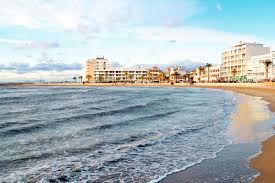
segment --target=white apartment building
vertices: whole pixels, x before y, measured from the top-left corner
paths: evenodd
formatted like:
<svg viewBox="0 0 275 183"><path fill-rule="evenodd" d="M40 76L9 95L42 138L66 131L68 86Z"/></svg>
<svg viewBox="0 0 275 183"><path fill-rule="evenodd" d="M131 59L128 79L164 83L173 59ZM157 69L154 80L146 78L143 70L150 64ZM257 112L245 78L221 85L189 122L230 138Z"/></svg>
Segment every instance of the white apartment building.
<svg viewBox="0 0 275 183"><path fill-rule="evenodd" d="M270 53L270 48L268 47L264 47L263 44L255 43L250 43L240 42L240 43L234 46L228 50L222 53L221 77L221 79L224 81L236 80L235 79L239 81L245 81L249 78L247 78L248 72L248 63L251 59L251 57L259 55L268 54Z"/></svg>
<svg viewBox="0 0 275 183"><path fill-rule="evenodd" d="M209 82L216 82L220 81L220 77L221 65L215 65L210 67L209 68ZM208 82L208 69L206 66L203 71L201 73L201 82ZM199 71L197 68L196 72L198 72L195 78L197 81L199 76Z"/></svg>
<svg viewBox="0 0 275 183"><path fill-rule="evenodd" d="M129 82L134 81L140 82L145 78L146 78L148 74L148 70L139 68L140 69L122 69L124 68L117 69L113 68L110 61L107 59L103 57L98 57L95 59L89 59L86 63L86 81L93 82L125 82L125 81Z"/></svg>
<svg viewBox="0 0 275 183"><path fill-rule="evenodd" d="M182 77L179 77L175 75L176 71L179 75L180 76L182 76L186 74L186 68L184 67L175 67L177 68L170 67L172 68L167 68L165 72L166 77L168 77L170 81L170 82L174 82L176 79L176 77L178 77L177 80L179 82L183 82L183 81Z"/></svg>
<svg viewBox="0 0 275 183"><path fill-rule="evenodd" d="M268 69L268 78L269 80L273 79L275 73L273 72L274 68L275 52L270 52L272 53L261 55L259 55L251 57L251 60L248 61L247 66L247 79L254 82L260 82L265 81L266 77L266 70L264 62L266 60L273 60L273 64L270 65Z"/></svg>
<svg viewBox="0 0 275 183"><path fill-rule="evenodd" d="M98 57L94 59L91 59L87 60L86 65L86 78L87 80L89 75L89 80L95 80L95 76L96 72L106 70L110 70L112 68L111 63L109 60L103 57Z"/></svg>

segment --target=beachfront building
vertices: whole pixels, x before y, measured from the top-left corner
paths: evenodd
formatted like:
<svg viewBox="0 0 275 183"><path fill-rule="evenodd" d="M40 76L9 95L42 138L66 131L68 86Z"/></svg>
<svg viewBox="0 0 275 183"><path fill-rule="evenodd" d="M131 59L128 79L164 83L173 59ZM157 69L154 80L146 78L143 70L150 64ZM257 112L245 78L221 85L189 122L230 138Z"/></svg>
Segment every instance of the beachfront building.
<svg viewBox="0 0 275 183"><path fill-rule="evenodd" d="M214 65L210 67L209 66L209 82L218 82L220 81L220 77L221 65ZM205 68L201 71L200 81L203 82L208 82L208 69L207 67L203 67ZM199 79L199 70L197 67L196 71L197 73L195 79L197 82Z"/></svg>
<svg viewBox="0 0 275 183"><path fill-rule="evenodd" d="M184 82L183 79L183 77L186 73L186 68L184 67L180 67L178 66L174 68L173 67L169 68L166 69L165 72L167 78L169 78L168 80L171 82Z"/></svg>
<svg viewBox="0 0 275 183"><path fill-rule="evenodd" d="M119 68L114 68L109 60L103 57L98 57L94 59L89 59L86 63L86 81L89 82L140 82L144 82L148 76L148 70L146 69L139 68L135 69Z"/></svg>
<svg viewBox="0 0 275 183"><path fill-rule="evenodd" d="M264 47L263 44L255 43L250 43L240 42L240 43L234 46L228 50L222 53L221 77L222 81L247 81L248 69L248 63L251 59L251 57L259 55L268 54L270 53L270 48L268 47Z"/></svg>
<svg viewBox="0 0 275 183"><path fill-rule="evenodd" d="M155 66L156 67L153 67L149 69L148 70L148 78L149 82L156 83L154 82L158 82L162 79L160 78L159 77L160 73L162 72L159 68Z"/></svg>
<svg viewBox="0 0 275 183"><path fill-rule="evenodd" d="M247 77L248 81L257 82L261 82L265 81L266 77L266 70L265 66L264 61L269 60L273 60L273 64L274 64L273 56L275 56L275 52L272 52L268 54L259 55L251 57L251 58L247 63ZM271 64L268 68L268 80L272 80L273 78L274 72L273 74L274 66L274 65Z"/></svg>
<svg viewBox="0 0 275 183"><path fill-rule="evenodd" d="M98 75L98 71L103 71L111 69L111 64L109 60L103 57L98 57L94 59L91 59L87 60L86 65L86 79L90 81L95 80L96 75Z"/></svg>

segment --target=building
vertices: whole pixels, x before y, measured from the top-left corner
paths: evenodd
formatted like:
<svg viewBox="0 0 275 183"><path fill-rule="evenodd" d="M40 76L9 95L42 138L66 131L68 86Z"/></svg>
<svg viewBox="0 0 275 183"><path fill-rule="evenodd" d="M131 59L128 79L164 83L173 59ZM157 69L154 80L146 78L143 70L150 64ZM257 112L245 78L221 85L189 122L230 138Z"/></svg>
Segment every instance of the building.
<svg viewBox="0 0 275 183"><path fill-rule="evenodd" d="M161 79L160 80L159 76L162 71L157 67L153 67L150 69L148 69L148 77L149 81L154 83L155 82L159 82Z"/></svg>
<svg viewBox="0 0 275 183"><path fill-rule="evenodd" d="M177 82L184 82L183 79L183 77L182 76L186 74L186 68L184 67L174 67L176 68L170 67L172 68L167 68L165 72L166 77L169 78L170 83L171 82L176 82L177 79Z"/></svg>
<svg viewBox="0 0 275 183"><path fill-rule="evenodd" d="M275 52L270 52L272 53L261 55L253 56L249 62L248 60L247 67L247 77L248 81L257 82L261 82L265 81L266 77L266 70L264 62L266 60L273 60L273 64L270 65L268 69L268 78L269 80L273 79L274 71L273 73L274 67L274 59Z"/></svg>
<svg viewBox="0 0 275 183"><path fill-rule="evenodd" d="M210 67L209 68L209 82L219 82L221 80L220 77L221 65L215 65ZM201 82L208 82L208 69L206 66L201 72L201 76L200 78ZM196 71L197 73L195 79L198 80L199 72L199 71L197 68Z"/></svg>
<svg viewBox="0 0 275 183"><path fill-rule="evenodd" d="M86 79L89 80L95 80L96 74L98 77L98 71L110 70L112 66L109 60L103 57L98 57L94 59L91 59L87 60L86 65Z"/></svg>
<svg viewBox="0 0 275 183"><path fill-rule="evenodd" d="M222 53L221 77L221 80L226 81L231 81L235 80L240 81L247 81L248 69L248 63L251 59L251 57L259 55L268 54L270 53L270 48L268 47L264 47L263 44L255 43L248 43L240 42L240 43L234 46L228 50Z"/></svg>
<svg viewBox="0 0 275 183"><path fill-rule="evenodd" d="M139 68L137 69L114 68L113 69L111 62L107 59L103 57L98 57L95 59L89 59L86 63L86 81L91 82L142 82L147 78L148 74L148 70Z"/></svg>

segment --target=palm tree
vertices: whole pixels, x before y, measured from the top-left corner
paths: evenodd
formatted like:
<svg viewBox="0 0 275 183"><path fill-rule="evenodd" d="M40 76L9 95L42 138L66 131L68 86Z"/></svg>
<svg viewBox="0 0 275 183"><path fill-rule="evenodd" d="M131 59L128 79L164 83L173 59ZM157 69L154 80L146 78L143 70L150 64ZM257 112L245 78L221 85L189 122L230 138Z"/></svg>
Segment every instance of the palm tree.
<svg viewBox="0 0 275 183"><path fill-rule="evenodd" d="M108 74L106 70L104 73L104 82L107 82L108 78Z"/></svg>
<svg viewBox="0 0 275 183"><path fill-rule="evenodd" d="M263 62L265 66L266 78L266 82L268 82L268 70L269 66L273 63L270 59L268 59Z"/></svg>
<svg viewBox="0 0 275 183"><path fill-rule="evenodd" d="M198 67L199 71L199 83L201 80L201 73L204 69L204 67L202 66L200 66Z"/></svg>
<svg viewBox="0 0 275 183"><path fill-rule="evenodd" d="M117 77L116 80L118 83L121 79L121 77Z"/></svg>
<svg viewBox="0 0 275 183"><path fill-rule="evenodd" d="M178 76L180 76L180 74L177 70L176 72L173 73L175 74L173 74L175 78L175 79L176 84L178 80Z"/></svg>
<svg viewBox="0 0 275 183"><path fill-rule="evenodd" d="M146 79L145 75L141 74L143 75L138 79L142 79L141 80L143 84L144 79Z"/></svg>
<svg viewBox="0 0 275 183"><path fill-rule="evenodd" d="M100 83L103 82L104 78L102 75L101 76L100 74L98 79Z"/></svg>
<svg viewBox="0 0 275 183"><path fill-rule="evenodd" d="M125 82L126 84L129 77L129 75L128 71L124 71L125 78Z"/></svg>
<svg viewBox="0 0 275 183"><path fill-rule="evenodd" d="M209 84L210 71L210 67L212 67L212 64L208 63L204 66L207 67L208 77L208 82Z"/></svg>
<svg viewBox="0 0 275 183"><path fill-rule="evenodd" d="M187 81L188 82L189 82L191 74L189 73L184 74L186 75Z"/></svg>
<svg viewBox="0 0 275 183"><path fill-rule="evenodd" d="M189 73L187 73L183 75L183 79L186 83L187 79L189 80Z"/></svg>
<svg viewBox="0 0 275 183"><path fill-rule="evenodd" d="M131 83L132 83L132 80L134 76L132 75L134 74L129 74L129 78Z"/></svg>
<svg viewBox="0 0 275 183"><path fill-rule="evenodd" d="M82 83L83 77L84 76L79 76L80 82L81 83Z"/></svg>
<svg viewBox="0 0 275 183"><path fill-rule="evenodd" d="M148 77L149 83L151 83L152 75L152 73L150 72L148 72Z"/></svg>
<svg viewBox="0 0 275 183"><path fill-rule="evenodd" d="M236 80L237 69L235 68L233 68L232 72L234 79L235 82Z"/></svg>
<svg viewBox="0 0 275 183"><path fill-rule="evenodd" d="M92 77L89 73L88 75L87 73L86 78L88 81L89 83L90 81L92 78Z"/></svg>
<svg viewBox="0 0 275 183"><path fill-rule="evenodd" d="M165 77L165 73L161 72L159 72L158 77L159 82L160 84L162 80L163 81Z"/></svg>
<svg viewBox="0 0 275 183"><path fill-rule="evenodd" d="M74 82L76 83L77 77L73 77Z"/></svg>

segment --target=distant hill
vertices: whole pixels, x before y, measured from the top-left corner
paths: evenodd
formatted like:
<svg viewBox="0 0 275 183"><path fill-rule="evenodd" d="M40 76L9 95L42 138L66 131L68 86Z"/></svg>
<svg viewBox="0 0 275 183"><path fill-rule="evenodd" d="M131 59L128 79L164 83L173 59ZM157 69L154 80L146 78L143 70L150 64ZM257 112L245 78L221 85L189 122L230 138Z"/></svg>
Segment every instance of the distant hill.
<svg viewBox="0 0 275 183"><path fill-rule="evenodd" d="M131 68L150 68L154 66L156 66L161 69L163 70L164 69L171 67L177 67L177 66L181 67L185 67L187 71L190 71L202 65L205 65L206 63L199 62L187 60L183 60L185 61L177 61L173 63L169 64L140 64L132 66Z"/></svg>

